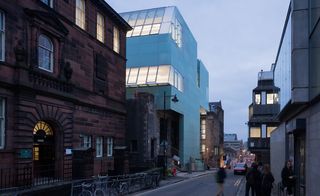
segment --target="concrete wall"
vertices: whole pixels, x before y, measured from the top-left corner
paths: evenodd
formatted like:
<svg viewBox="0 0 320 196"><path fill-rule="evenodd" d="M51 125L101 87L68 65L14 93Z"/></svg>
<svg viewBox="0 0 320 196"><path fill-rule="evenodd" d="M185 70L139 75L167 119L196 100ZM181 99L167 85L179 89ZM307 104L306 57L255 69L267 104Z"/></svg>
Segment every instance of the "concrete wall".
<svg viewBox="0 0 320 196"><path fill-rule="evenodd" d="M270 159L271 171L273 174L275 179L275 183L277 183L281 181L281 172L285 162L286 158L285 136L285 125L283 122L278 128L271 133L270 142Z"/></svg>

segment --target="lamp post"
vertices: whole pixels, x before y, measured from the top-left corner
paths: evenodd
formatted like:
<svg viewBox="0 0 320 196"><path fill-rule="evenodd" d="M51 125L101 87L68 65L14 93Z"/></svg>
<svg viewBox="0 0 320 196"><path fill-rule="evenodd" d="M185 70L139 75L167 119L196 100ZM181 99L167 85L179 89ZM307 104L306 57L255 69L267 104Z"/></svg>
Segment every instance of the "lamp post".
<svg viewBox="0 0 320 196"><path fill-rule="evenodd" d="M174 97L170 100L173 101L175 103L179 101L176 95L177 94L171 95L166 95L166 93L164 90L163 99L163 105L164 113L163 111L164 123L164 135L165 135L163 144L164 150L164 159L165 157L164 164L164 176L166 176L167 166L167 146L168 142L167 141L167 128L166 111L166 98L169 97Z"/></svg>

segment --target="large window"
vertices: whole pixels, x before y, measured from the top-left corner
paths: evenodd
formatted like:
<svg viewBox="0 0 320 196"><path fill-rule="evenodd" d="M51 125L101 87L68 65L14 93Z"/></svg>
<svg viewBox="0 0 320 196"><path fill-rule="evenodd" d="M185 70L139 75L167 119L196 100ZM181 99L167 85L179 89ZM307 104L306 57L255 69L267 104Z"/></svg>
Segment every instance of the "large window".
<svg viewBox="0 0 320 196"><path fill-rule="evenodd" d="M172 24L171 25L171 34L172 38L180 48L182 45L182 28L180 22L176 19L174 23Z"/></svg>
<svg viewBox="0 0 320 196"><path fill-rule="evenodd" d="M4 99L0 97L0 149L3 149L4 148L5 136L5 101Z"/></svg>
<svg viewBox="0 0 320 196"><path fill-rule="evenodd" d="M169 65L161 65L159 66L153 66L139 67L127 68L126 71L126 84L128 87L132 86L137 87L135 86L157 85L166 85L170 84L175 87L180 91L182 92L183 90L183 78L181 74L171 66Z"/></svg>
<svg viewBox="0 0 320 196"><path fill-rule="evenodd" d="M109 157L113 156L113 138L109 137L108 139L107 137L107 156Z"/></svg>
<svg viewBox="0 0 320 196"><path fill-rule="evenodd" d="M103 137L97 137L96 140L96 157L102 157L103 155Z"/></svg>
<svg viewBox="0 0 320 196"><path fill-rule="evenodd" d="M260 138L261 136L261 128L259 127L251 127L250 130L250 138Z"/></svg>
<svg viewBox="0 0 320 196"><path fill-rule="evenodd" d="M276 93L267 93L267 104L277 104L278 102L278 94Z"/></svg>
<svg viewBox="0 0 320 196"><path fill-rule="evenodd" d="M204 153L206 149L206 145L204 144L202 144L201 147L201 152Z"/></svg>
<svg viewBox="0 0 320 196"><path fill-rule="evenodd" d="M113 32L113 50L118 53L120 52L120 35L119 31L117 27L114 27Z"/></svg>
<svg viewBox="0 0 320 196"><path fill-rule="evenodd" d="M40 1L51 7L53 7L53 0L42 0Z"/></svg>
<svg viewBox="0 0 320 196"><path fill-rule="evenodd" d="M201 128L200 126L201 132L201 139L206 139L206 120L201 120Z"/></svg>
<svg viewBox="0 0 320 196"><path fill-rule="evenodd" d="M76 0L76 23L80 28L85 29L85 0Z"/></svg>
<svg viewBox="0 0 320 196"><path fill-rule="evenodd" d="M104 36L105 34L105 29L104 31L105 27L105 21L103 15L102 15L99 13L97 13L97 35L96 35L98 40L102 42L104 42L105 38Z"/></svg>
<svg viewBox="0 0 320 196"><path fill-rule="evenodd" d="M255 94L255 104L261 104L261 94Z"/></svg>
<svg viewBox="0 0 320 196"><path fill-rule="evenodd" d="M274 130L278 127L268 126L267 129L267 137L269 138L270 137L272 132L274 131L272 130Z"/></svg>
<svg viewBox="0 0 320 196"><path fill-rule="evenodd" d="M89 135L83 135L82 147L87 148L91 148L92 144L91 143L91 136Z"/></svg>
<svg viewBox="0 0 320 196"><path fill-rule="evenodd" d="M40 35L38 41L38 64L39 68L52 72L53 70L53 45L51 41L48 37L44 35Z"/></svg>
<svg viewBox="0 0 320 196"><path fill-rule="evenodd" d="M4 61L5 59L5 16L4 11L3 13L0 9L0 61Z"/></svg>

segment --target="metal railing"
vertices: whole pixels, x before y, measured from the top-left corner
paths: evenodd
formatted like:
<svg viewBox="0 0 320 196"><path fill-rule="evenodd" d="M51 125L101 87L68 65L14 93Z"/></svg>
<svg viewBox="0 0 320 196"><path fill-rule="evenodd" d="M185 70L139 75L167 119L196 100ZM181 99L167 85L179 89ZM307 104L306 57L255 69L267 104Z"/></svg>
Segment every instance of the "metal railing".
<svg viewBox="0 0 320 196"><path fill-rule="evenodd" d="M140 173L128 175L110 176L98 176L91 179L82 180L72 183L71 196L92 195L107 196L112 195L125 195L145 189L152 188L159 186L160 178L160 169L159 171L155 171L148 173Z"/></svg>

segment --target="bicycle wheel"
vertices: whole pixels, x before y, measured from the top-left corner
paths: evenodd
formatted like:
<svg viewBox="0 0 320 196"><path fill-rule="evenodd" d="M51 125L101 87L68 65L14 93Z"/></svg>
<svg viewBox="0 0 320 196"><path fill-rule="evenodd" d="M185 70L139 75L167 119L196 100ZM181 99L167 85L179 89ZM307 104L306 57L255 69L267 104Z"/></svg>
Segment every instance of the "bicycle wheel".
<svg viewBox="0 0 320 196"><path fill-rule="evenodd" d="M87 190L83 190L79 195L80 196L92 196L92 193L91 192Z"/></svg>

